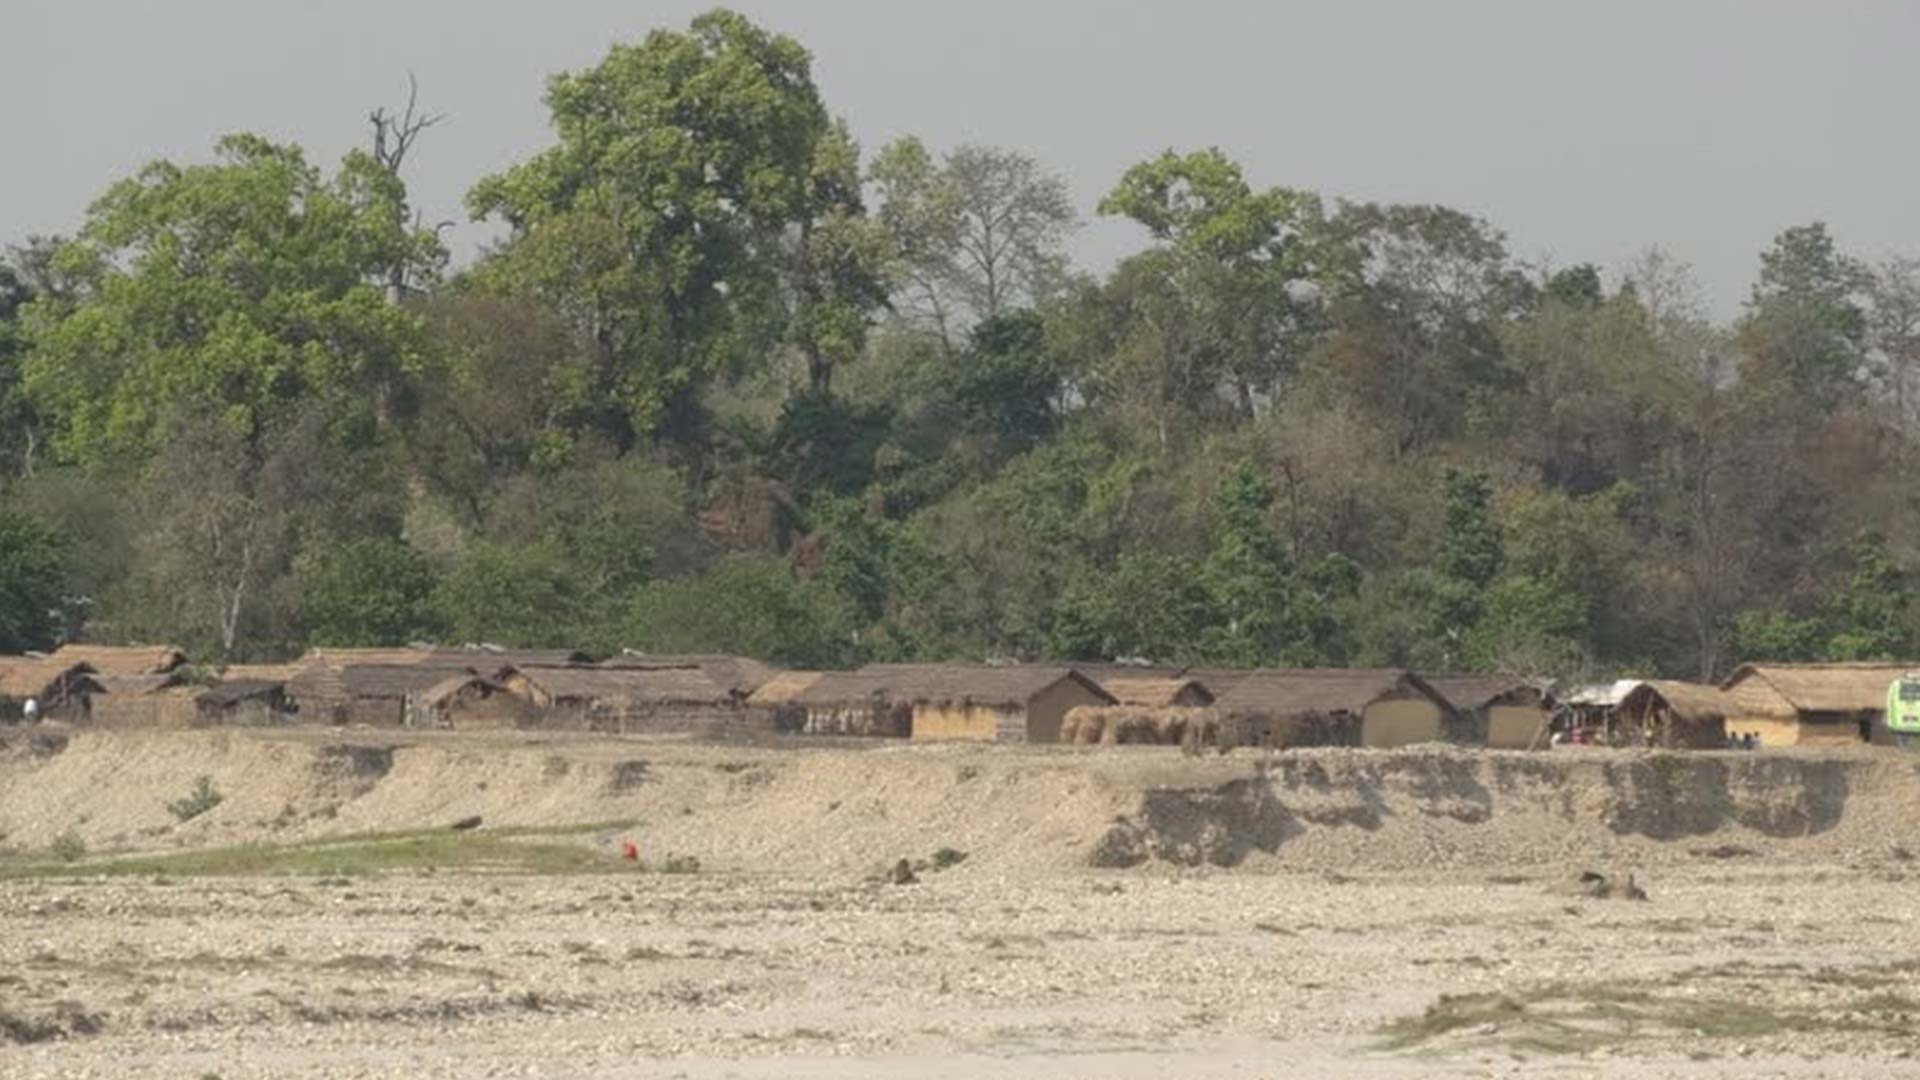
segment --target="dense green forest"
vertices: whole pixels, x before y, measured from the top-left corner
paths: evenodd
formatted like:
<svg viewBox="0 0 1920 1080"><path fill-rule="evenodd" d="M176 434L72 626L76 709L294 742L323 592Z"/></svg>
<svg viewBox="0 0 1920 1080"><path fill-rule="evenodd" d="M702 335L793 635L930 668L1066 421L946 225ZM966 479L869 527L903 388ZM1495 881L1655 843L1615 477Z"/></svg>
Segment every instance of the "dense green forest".
<svg viewBox="0 0 1920 1080"><path fill-rule="evenodd" d="M1655 251L1625 269L1524 264L1492 223L1440 205L1374 205L1248 178L1224 149L1173 150L1126 170L1092 212L1137 224L1142 249L1099 275L1066 257L1080 213L1045 162L997 146L857 145L818 90L804 46L719 10L549 81L552 147L472 186L466 208L502 239L461 267L408 200L406 159L432 153L431 116L379 111L365 146L329 169L295 146L234 134L203 164L153 163L101 193L74 236L30 239L0 264L0 652L65 638L175 642L206 658L270 658L314 645L437 641L742 652L801 666L912 658L1132 658L1229 664L1382 664L1519 673L1719 675L1740 659L1890 658L1916 652L1915 368L1920 366L1920 261L1861 262L1816 223L1788 226L1761 253L1748 302L1731 326L1709 318L1685 267Z"/></svg>

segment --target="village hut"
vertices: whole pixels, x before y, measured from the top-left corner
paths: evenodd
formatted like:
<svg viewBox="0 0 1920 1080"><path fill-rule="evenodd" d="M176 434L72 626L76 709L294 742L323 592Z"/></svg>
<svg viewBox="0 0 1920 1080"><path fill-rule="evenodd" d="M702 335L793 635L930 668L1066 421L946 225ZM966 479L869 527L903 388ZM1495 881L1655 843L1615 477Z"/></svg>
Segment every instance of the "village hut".
<svg viewBox="0 0 1920 1080"><path fill-rule="evenodd" d="M738 726L745 720L741 700L694 667L621 669L588 667L517 669L502 679L506 688L540 713L534 722L542 727L621 733L680 732Z"/></svg>
<svg viewBox="0 0 1920 1080"><path fill-rule="evenodd" d="M1525 749L1545 746L1549 711L1545 694L1541 688L1522 680L1504 676L1460 676L1426 677L1427 683L1448 702L1462 726L1460 741L1504 749Z"/></svg>
<svg viewBox="0 0 1920 1080"><path fill-rule="evenodd" d="M198 716L194 704L195 690L186 683L183 669L177 668L156 674L104 675L96 676L103 692L93 697L89 721L94 727L130 729L185 729L195 725Z"/></svg>
<svg viewBox="0 0 1920 1080"><path fill-rule="evenodd" d="M193 700L199 726L274 726L293 723L297 718L296 708L287 692L284 680L270 680L235 678L225 680L200 692Z"/></svg>
<svg viewBox="0 0 1920 1080"><path fill-rule="evenodd" d="M1263 745L1277 747L1339 745L1389 748L1460 737L1449 704L1419 676L1399 669L1264 669L1252 672L1216 704L1222 713L1222 742L1226 745Z"/></svg>
<svg viewBox="0 0 1920 1080"><path fill-rule="evenodd" d="M1620 721L1619 710L1625 699L1643 684L1643 679L1621 679L1610 682L1577 685L1559 695L1553 721L1554 729L1567 735L1577 743L1609 745L1620 745L1632 741L1630 729Z"/></svg>
<svg viewBox="0 0 1920 1080"><path fill-rule="evenodd" d="M697 670L741 703L776 673L769 665L753 659L723 654L650 654L624 649L620 654L604 661L598 666L615 670L681 669L690 668Z"/></svg>
<svg viewBox="0 0 1920 1080"><path fill-rule="evenodd" d="M1720 685L1731 705L1725 720L1728 732L1735 737L1750 733L1757 735L1762 746L1833 745L1890 741L1885 732L1885 703L1892 683L1917 666L1913 664L1856 663L1821 664L1744 664Z"/></svg>
<svg viewBox="0 0 1920 1080"><path fill-rule="evenodd" d="M822 677L822 673L809 671L784 671L775 674L746 698L746 705L759 725L773 731L788 732L799 732L805 727L806 709L795 700Z"/></svg>
<svg viewBox="0 0 1920 1080"><path fill-rule="evenodd" d="M857 673L877 681L881 697L896 706L904 704L910 711L909 735L915 740L958 740L1059 743L1067 712L1077 706L1116 704L1114 697L1088 678L1070 667L1016 665L1004 666L953 664L873 664Z"/></svg>
<svg viewBox="0 0 1920 1080"><path fill-rule="evenodd" d="M1620 703L1618 714L1623 724L1636 734L1635 744L1670 748L1717 749L1726 745L1728 736L1726 718L1736 707L1731 698L1717 687L1676 681L1653 680L1640 683Z"/></svg>
<svg viewBox="0 0 1920 1080"><path fill-rule="evenodd" d="M185 665L188 659L183 651L174 646L116 646L68 643L62 645L51 654L51 658L69 663L86 663L98 675L108 678L160 675L173 672Z"/></svg>
<svg viewBox="0 0 1920 1080"><path fill-rule="evenodd" d="M533 710L524 698L508 692L503 684L490 678L469 672L446 675L414 698L413 718L416 725L451 730L491 730L512 729L529 725Z"/></svg>
<svg viewBox="0 0 1920 1080"><path fill-rule="evenodd" d="M0 720L16 722L23 718L25 703L30 699L36 703L37 717L42 720L84 721L89 719L93 698L104 692L91 665L81 662L42 657L0 657Z"/></svg>
<svg viewBox="0 0 1920 1080"><path fill-rule="evenodd" d="M426 663L422 664L351 664L339 669L338 680L344 705L333 710L333 722L380 727L433 727L434 719L421 711L421 699L424 694L451 677L479 675L472 669L448 668Z"/></svg>
<svg viewBox="0 0 1920 1080"><path fill-rule="evenodd" d="M826 672L791 696L791 705L800 715L800 732L816 735L840 735L866 737L907 737L911 734L913 709L910 702L888 697L886 679L878 671Z"/></svg>

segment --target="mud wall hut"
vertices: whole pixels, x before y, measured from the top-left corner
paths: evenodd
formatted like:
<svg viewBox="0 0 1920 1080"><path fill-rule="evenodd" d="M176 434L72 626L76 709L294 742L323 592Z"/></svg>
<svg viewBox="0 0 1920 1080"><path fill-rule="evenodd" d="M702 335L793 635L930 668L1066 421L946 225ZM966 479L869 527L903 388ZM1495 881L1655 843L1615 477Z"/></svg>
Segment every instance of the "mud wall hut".
<svg viewBox="0 0 1920 1080"><path fill-rule="evenodd" d="M543 728L621 733L671 733L739 726L746 722L743 701L695 668L574 668L521 668L503 675L502 684L538 712L530 723Z"/></svg>
<svg viewBox="0 0 1920 1080"><path fill-rule="evenodd" d="M777 673L748 696L745 703L756 727L779 732L794 733L804 730L807 710L796 699L822 677L822 673L810 671L785 671Z"/></svg>
<svg viewBox="0 0 1920 1080"><path fill-rule="evenodd" d="M1641 683L1625 697L1618 709L1619 720L1634 733L1636 744L1671 748L1716 749L1726 745L1728 736L1727 717L1736 707L1729 697L1716 687L1669 680L1653 680Z"/></svg>
<svg viewBox="0 0 1920 1080"><path fill-rule="evenodd" d="M1830 664L1747 664L1739 668L1720 685L1731 704L1726 726L1732 734L1757 733L1763 746L1838 745L1885 741L1885 702L1890 685L1916 664L1836 663Z"/></svg>
<svg viewBox="0 0 1920 1080"><path fill-rule="evenodd" d="M882 681L884 697L910 706L910 736L917 740L954 740L1059 743L1066 714L1074 707L1115 704L1114 697L1074 668L1030 665L897 664L868 666L861 671Z"/></svg>
<svg viewBox="0 0 1920 1080"><path fill-rule="evenodd" d="M193 702L197 713L196 726L277 726L297 722L298 716L283 680L257 679L227 679L198 693Z"/></svg>
<svg viewBox="0 0 1920 1080"><path fill-rule="evenodd" d="M1417 675L1398 669L1262 669L1250 673L1216 704L1222 714L1223 742L1232 745L1301 746L1338 745L1389 748L1436 741L1470 741L1470 736L1443 697Z"/></svg>
<svg viewBox="0 0 1920 1080"><path fill-rule="evenodd" d="M36 702L37 719L85 722L89 717L93 698L104 692L90 664L46 657L0 656L0 721L17 722L24 718L24 705L29 700Z"/></svg>
<svg viewBox="0 0 1920 1080"><path fill-rule="evenodd" d="M1546 726L1550 715L1545 694L1541 689L1522 680L1493 676L1445 676L1426 678L1427 683L1447 701L1463 725L1460 741L1502 749L1526 749L1546 746Z"/></svg>

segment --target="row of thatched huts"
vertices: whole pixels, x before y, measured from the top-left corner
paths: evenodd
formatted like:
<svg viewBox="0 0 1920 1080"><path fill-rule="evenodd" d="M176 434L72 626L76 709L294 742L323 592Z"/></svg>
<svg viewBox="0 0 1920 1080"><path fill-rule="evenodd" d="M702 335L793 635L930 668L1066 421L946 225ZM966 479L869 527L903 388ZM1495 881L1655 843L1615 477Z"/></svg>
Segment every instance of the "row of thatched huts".
<svg viewBox="0 0 1920 1080"><path fill-rule="evenodd" d="M795 672L732 656L622 654L596 663L577 651L488 648L315 649L288 665L234 665L215 673L194 671L178 648L69 645L44 656L0 657L0 719L17 718L29 698L41 717L104 727L169 727L290 723L425 728L531 728L626 733L759 729L801 734L1042 743L1179 743L1206 745L1395 747L1430 742L1502 748L1545 747L1551 731L1591 734L1578 741L1707 748L1752 731L1768 746L1885 741L1881 714L1889 683L1912 668L1887 664L1748 665L1717 687L1666 681L1623 682L1556 695L1521 680L1486 676L1432 677L1395 669L1317 670L1188 668L1106 665L871 664L855 671Z"/></svg>

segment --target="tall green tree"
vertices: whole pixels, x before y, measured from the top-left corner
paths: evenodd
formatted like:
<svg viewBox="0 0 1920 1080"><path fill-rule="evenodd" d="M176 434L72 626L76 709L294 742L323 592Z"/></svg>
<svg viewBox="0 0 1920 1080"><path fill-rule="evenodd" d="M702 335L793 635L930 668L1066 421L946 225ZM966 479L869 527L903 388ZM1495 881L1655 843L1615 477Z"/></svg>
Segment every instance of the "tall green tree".
<svg viewBox="0 0 1920 1080"><path fill-rule="evenodd" d="M1869 378L1868 315L1862 299L1871 279L1864 265L1839 250L1824 223L1817 222L1784 230L1762 256L1759 276L1748 301L1740 336L1759 373L1784 377L1792 386L1823 407L1831 407L1856 394Z"/></svg>
<svg viewBox="0 0 1920 1080"><path fill-rule="evenodd" d="M1243 417L1252 417L1258 396L1274 394L1299 361L1316 306L1302 286L1315 275L1320 201L1310 193L1281 188L1256 191L1247 183L1238 164L1216 149L1181 155L1171 151L1130 168L1099 205L1100 214L1126 217L1143 226L1160 246L1128 261L1117 279L1137 291L1145 336L1123 347L1119 356L1134 359L1135 370L1116 373L1123 384L1158 383L1162 396L1172 390L1194 402L1227 391Z"/></svg>
<svg viewBox="0 0 1920 1080"><path fill-rule="evenodd" d="M440 641L445 626L432 602L438 577L424 556L398 539L367 539L325 546L307 554L302 571L302 615L307 643L334 646L400 646L419 641Z"/></svg>
<svg viewBox="0 0 1920 1080"><path fill-rule="evenodd" d="M43 522L22 513L0 510L0 653L18 654L26 651L52 647L62 626L60 611L66 599L67 551L65 543Z"/></svg>
<svg viewBox="0 0 1920 1080"><path fill-rule="evenodd" d="M398 260L427 276L445 256L431 232L411 229L394 218L399 181L360 152L349 153L331 179L307 163L300 149L248 135L222 138L213 164L186 166L156 161L96 200L79 235L56 255L59 268L88 277L91 289L76 302L36 301L27 310L33 349L25 367L27 390L52 420L60 451L86 462L152 453L172 415L200 409L249 443L265 440L315 402L390 415L425 357L417 318L387 302L380 280Z"/></svg>
<svg viewBox="0 0 1920 1080"><path fill-rule="evenodd" d="M855 328L879 293L864 264L871 245L861 232L857 153L822 103L804 47L719 8L695 19L686 32L655 30L637 45L615 45L599 66L551 78L545 96L558 145L473 187L467 203L475 218L498 216L512 227L512 238L484 273L506 287L539 297L564 312L590 347L595 394L612 404L609 434L623 445L666 429L686 435L698 426L700 389L721 374L761 364L794 320L818 387L829 382L831 362L858 351Z"/></svg>

